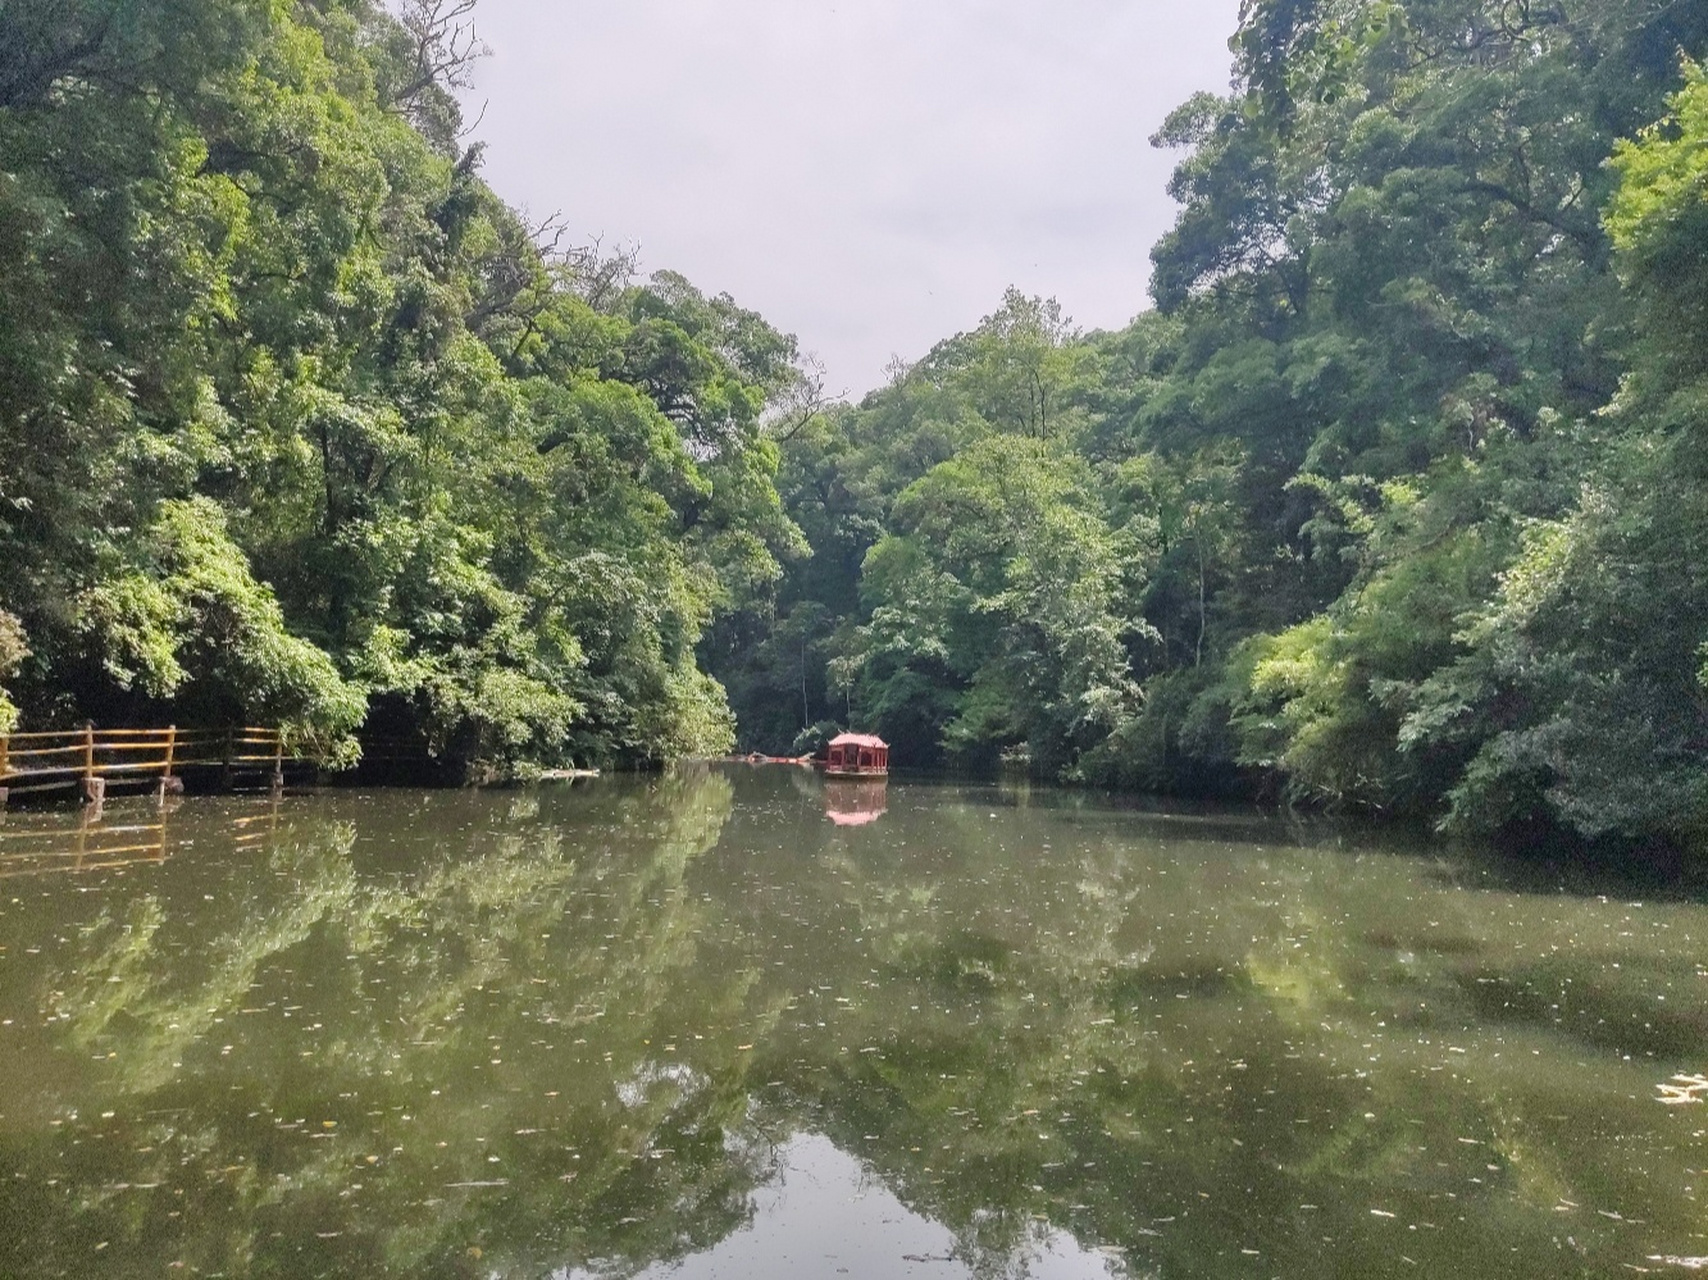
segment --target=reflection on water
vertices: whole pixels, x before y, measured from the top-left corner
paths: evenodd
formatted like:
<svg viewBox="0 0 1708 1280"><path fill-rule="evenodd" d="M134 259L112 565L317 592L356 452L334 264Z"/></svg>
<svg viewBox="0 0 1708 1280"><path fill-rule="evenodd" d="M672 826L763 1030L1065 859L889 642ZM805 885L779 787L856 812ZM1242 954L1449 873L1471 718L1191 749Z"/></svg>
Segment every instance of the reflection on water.
<svg viewBox="0 0 1708 1280"><path fill-rule="evenodd" d="M876 821L888 810L887 781L882 779L852 780L827 779L822 782L827 817L837 826L866 826Z"/></svg>
<svg viewBox="0 0 1708 1280"><path fill-rule="evenodd" d="M1708 1165L1708 1107L1664 1104L1660 1084L1708 1068L1708 909L1692 902L1518 891L1465 861L1383 848L1360 835L1234 815L1147 814L1043 790L888 784L879 821L838 827L825 814L873 812L791 772L702 771L542 792L347 794L257 802L191 801L165 817L159 857L67 875L16 875L0 891L0 1275L572 1277L653 1275L1206 1276L1561 1276L1674 1271L1708 1253L1699 1171ZM20 840L77 839L78 819L11 814L0 827L0 859ZM159 825L155 809L110 805L103 828Z"/></svg>
<svg viewBox="0 0 1708 1280"><path fill-rule="evenodd" d="M177 795L149 804L120 805L110 812L103 802L83 806L73 819L13 817L9 824L0 809L0 880L54 874L79 874L164 863L181 842L172 825L185 802ZM283 807L282 792L229 814L227 834L233 847L268 841L276 835Z"/></svg>
<svg viewBox="0 0 1708 1280"><path fill-rule="evenodd" d="M894 1276L928 1276L936 1280L972 1280L978 1273L957 1251L957 1240L947 1228L911 1211L878 1180L869 1176L860 1161L821 1136L804 1135L791 1138L776 1154L772 1178L755 1194L752 1224L703 1253L675 1262L658 1264L643 1271L647 1280L746 1280L751 1277L850 1276L878 1280ZM1118 1272L1113 1251L1087 1252L1070 1236L1041 1222L1008 1263L1011 1271L1041 1280L1108 1280ZM605 1273L597 1266L556 1272L562 1280L596 1280Z"/></svg>

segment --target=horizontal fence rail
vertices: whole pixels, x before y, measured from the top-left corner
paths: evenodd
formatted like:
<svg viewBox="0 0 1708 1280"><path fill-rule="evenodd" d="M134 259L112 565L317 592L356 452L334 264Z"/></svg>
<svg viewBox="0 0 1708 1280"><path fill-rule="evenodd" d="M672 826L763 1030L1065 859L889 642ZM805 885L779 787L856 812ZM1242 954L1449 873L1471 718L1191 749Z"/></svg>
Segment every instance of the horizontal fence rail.
<svg viewBox="0 0 1708 1280"><path fill-rule="evenodd" d="M0 805L12 797L57 790L80 790L86 800L100 800L108 783L153 783L164 793L182 789L182 769L219 769L227 785L236 773L271 772L273 786L282 787L284 765L304 758L286 745L279 730L253 727L187 730L171 726L161 729L97 729L91 725L81 730L0 735Z"/></svg>

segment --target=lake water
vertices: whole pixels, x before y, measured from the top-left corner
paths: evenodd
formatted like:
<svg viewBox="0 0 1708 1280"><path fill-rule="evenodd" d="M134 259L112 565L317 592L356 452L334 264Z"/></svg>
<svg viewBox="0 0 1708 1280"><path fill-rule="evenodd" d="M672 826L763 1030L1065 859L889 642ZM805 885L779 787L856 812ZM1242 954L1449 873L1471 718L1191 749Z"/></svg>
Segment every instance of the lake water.
<svg viewBox="0 0 1708 1280"><path fill-rule="evenodd" d="M1537 1277L1686 1274L1708 1254L1708 1108L1673 1077L1708 1071L1708 906L1554 881L1358 830L1239 814L1159 813L1047 790L903 782L835 786L804 771L731 767L510 793L340 793L282 799L191 799L161 818L149 803L111 804L93 829L68 814L9 814L0 831L0 1276L711 1277Z"/></svg>

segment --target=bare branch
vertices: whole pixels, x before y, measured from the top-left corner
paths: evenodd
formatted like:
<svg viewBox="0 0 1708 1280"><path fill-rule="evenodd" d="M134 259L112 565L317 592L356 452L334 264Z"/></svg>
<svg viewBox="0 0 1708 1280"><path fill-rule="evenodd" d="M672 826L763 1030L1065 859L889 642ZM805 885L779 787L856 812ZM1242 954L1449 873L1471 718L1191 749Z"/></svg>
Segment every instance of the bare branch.
<svg viewBox="0 0 1708 1280"><path fill-rule="evenodd" d="M808 352L802 356L796 369L796 376L791 385L773 406L765 429L778 442L786 442L794 438L831 405L846 399L847 390L832 394L825 391L827 374L823 361L816 353Z"/></svg>
<svg viewBox="0 0 1708 1280"><path fill-rule="evenodd" d="M393 94L394 104L407 104L434 85L447 92L473 86L472 65L492 52L478 37L472 17L478 0L400 0L395 14L414 44L414 66L410 79Z"/></svg>
<svg viewBox="0 0 1708 1280"><path fill-rule="evenodd" d="M513 350L513 355L537 328L536 321L554 292L577 295L599 311L610 308L638 273L639 248L628 244L607 253L598 237L586 244L567 243L572 231L560 210L537 220L524 213L496 222L497 244L477 264L483 283L479 303L466 316L470 327L483 332L492 320L507 317L522 321L523 331Z"/></svg>
<svg viewBox="0 0 1708 1280"><path fill-rule="evenodd" d="M548 262L557 262L563 255L562 242L569 230L559 209L538 222L528 224L528 235Z"/></svg>
<svg viewBox="0 0 1708 1280"><path fill-rule="evenodd" d="M575 246L561 252L557 257L558 272L566 287L598 311L608 310L631 285L640 272L640 246L634 243L620 244L608 252L603 248L603 236L596 236L586 244Z"/></svg>
<svg viewBox="0 0 1708 1280"><path fill-rule="evenodd" d="M473 122L458 130L456 137L458 143L473 135L483 122L491 101L488 99L483 101L479 112Z"/></svg>

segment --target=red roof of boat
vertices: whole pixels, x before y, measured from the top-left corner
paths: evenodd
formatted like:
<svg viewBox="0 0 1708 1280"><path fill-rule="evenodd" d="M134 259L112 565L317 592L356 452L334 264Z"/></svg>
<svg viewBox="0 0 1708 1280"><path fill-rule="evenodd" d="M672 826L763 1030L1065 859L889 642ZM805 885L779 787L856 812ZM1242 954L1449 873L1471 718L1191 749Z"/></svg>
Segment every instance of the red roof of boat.
<svg viewBox="0 0 1708 1280"><path fill-rule="evenodd" d="M879 738L871 735L845 734L832 740L829 746L838 746L851 745L870 748L887 750L889 745Z"/></svg>

